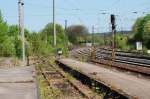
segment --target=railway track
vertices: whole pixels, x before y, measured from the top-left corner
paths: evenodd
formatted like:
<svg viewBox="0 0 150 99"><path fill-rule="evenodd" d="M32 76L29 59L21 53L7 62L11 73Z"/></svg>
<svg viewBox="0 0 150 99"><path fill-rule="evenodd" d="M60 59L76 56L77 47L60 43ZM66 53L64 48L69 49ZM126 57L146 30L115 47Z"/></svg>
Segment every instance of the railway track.
<svg viewBox="0 0 150 99"><path fill-rule="evenodd" d="M100 96L96 94L88 87L84 85L79 81L75 79L70 75L66 73L56 65L48 64L49 65L45 68L39 68L40 74L42 74L48 84L48 86L52 89L59 90L59 97L58 95L57 99L101 99L101 96ZM55 96L54 98L56 98Z"/></svg>
<svg viewBox="0 0 150 99"><path fill-rule="evenodd" d="M116 50L116 54L119 55L130 57L136 58L149 59L150 59L150 56L142 54L143 53L136 52L132 52L119 50ZM111 48L106 48L108 49L104 48L97 48L97 50L106 50L110 52L112 52Z"/></svg>
<svg viewBox="0 0 150 99"><path fill-rule="evenodd" d="M131 53L127 52L116 51L115 54L116 54L115 61L117 62L129 64L134 65L143 66L150 67L150 57L149 56L145 56L139 55L139 56L136 54ZM111 50L103 49L98 49L96 53L96 57L97 59L101 59L101 58L109 60L111 57L111 53L112 51Z"/></svg>
<svg viewBox="0 0 150 99"><path fill-rule="evenodd" d="M75 77L78 79L84 84L88 86L94 90L96 92L101 95L102 95L102 99L128 99L126 94L119 92L121 91L117 91L113 90L117 87L110 87L110 85L104 84L106 83L100 81L100 79L99 79L95 76L99 73L97 72L93 72L93 71L92 67L89 72L88 70L85 71L81 69L79 63L78 65L78 61L77 64L75 61L70 64L66 62L62 62L61 60L58 60L56 61L58 65L62 68L63 68L63 70L70 73ZM73 66L74 63L74 66L77 66L77 68L75 67L71 67ZM88 64L84 65L84 66L88 66L86 65ZM92 98L95 99L97 98ZM100 99L99 97L98 99ZM71 65L72 63L72 66Z"/></svg>
<svg viewBox="0 0 150 99"><path fill-rule="evenodd" d="M90 60L93 62L102 64L111 66L127 70L140 73L144 74L148 74L149 76L150 72L150 58L149 56L141 55L136 55L138 54L122 51L118 51L118 49L115 53L116 55L112 62L112 58L111 56L112 50L110 49L100 48L96 48L95 59ZM82 48L77 50L75 50L77 51L72 54L76 56L79 56L77 57L81 56L86 55L84 56L89 57L91 55L92 49L90 48Z"/></svg>
<svg viewBox="0 0 150 99"><path fill-rule="evenodd" d="M107 95L111 95L114 97L104 98L105 99L149 99L149 95L150 95L148 90L150 90L149 81L149 80L144 78L138 77L137 76L126 73L119 71L114 70L106 68L96 65L84 62L81 62L73 59L65 58L63 59L58 60L58 64L60 64L60 66L64 68L65 71L73 71L73 74L77 76L78 77L83 79L83 82L87 83L91 83L91 82L93 78L94 84L95 82L96 87L101 86L100 89L101 91L102 85L104 89L104 85L106 89L106 92L111 89L111 90L112 91L107 93ZM117 95L122 95L125 97L119 96ZM114 93L112 93L113 90ZM118 92L120 94L117 94ZM109 87L110 89L108 89ZM115 93L116 91L117 93Z"/></svg>

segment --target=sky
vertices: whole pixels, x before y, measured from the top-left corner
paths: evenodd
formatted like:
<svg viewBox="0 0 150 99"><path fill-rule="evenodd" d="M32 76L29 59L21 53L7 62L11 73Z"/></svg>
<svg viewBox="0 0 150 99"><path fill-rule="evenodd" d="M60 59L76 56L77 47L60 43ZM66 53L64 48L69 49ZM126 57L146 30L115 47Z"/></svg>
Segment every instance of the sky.
<svg viewBox="0 0 150 99"><path fill-rule="evenodd" d="M56 22L62 25L63 27L65 24L65 20L69 21L68 22L68 26L72 25L76 25L79 24L84 25L91 31L92 26L96 27L95 28L95 32L101 32L99 33L111 31L110 24L110 14L114 14L116 15L116 19L117 29L119 31L127 30L131 30L132 27L136 19L149 13L150 13L150 1L148 0L55 0L56 2ZM32 31L38 31L42 30L47 23L52 22L52 10L53 12L52 5L52 0L24 0L25 4L24 6L25 18L25 27ZM9 24L18 24L18 0L0 0L0 8L2 12L3 16L5 20ZM136 14L132 12L137 12ZM107 14L102 14L102 13L106 13Z"/></svg>

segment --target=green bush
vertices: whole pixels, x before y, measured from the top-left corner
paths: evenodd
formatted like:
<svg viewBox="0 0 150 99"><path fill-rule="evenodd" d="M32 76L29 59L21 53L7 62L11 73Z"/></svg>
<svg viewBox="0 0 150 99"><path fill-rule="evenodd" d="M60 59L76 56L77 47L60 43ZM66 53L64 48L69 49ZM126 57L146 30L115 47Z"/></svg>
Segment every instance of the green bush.
<svg viewBox="0 0 150 99"><path fill-rule="evenodd" d="M16 51L14 43L14 38L10 38L8 37L5 41L5 43L4 41L1 47L1 55L6 56L4 57L15 56L16 55Z"/></svg>

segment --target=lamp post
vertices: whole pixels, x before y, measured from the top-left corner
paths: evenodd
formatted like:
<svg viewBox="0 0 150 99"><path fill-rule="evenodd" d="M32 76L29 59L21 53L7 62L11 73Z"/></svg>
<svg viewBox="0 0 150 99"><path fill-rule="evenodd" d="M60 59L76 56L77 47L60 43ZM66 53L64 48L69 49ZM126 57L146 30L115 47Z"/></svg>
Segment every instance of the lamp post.
<svg viewBox="0 0 150 99"><path fill-rule="evenodd" d="M24 28L24 4L23 0L19 0L18 3L19 19L19 31L21 36L22 44L22 56L23 66L27 65L26 64L25 53L25 41Z"/></svg>

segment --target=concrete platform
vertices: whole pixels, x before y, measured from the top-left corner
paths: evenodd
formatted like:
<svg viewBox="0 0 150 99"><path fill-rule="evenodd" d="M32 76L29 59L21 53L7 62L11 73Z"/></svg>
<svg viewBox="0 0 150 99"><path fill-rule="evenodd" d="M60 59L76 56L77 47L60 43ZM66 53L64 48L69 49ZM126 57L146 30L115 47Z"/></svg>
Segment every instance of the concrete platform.
<svg viewBox="0 0 150 99"><path fill-rule="evenodd" d="M60 59L59 62L66 65L83 73L90 77L91 77L104 84L105 85L118 92L125 95L129 98L134 99L150 99L150 80L139 78L136 77L132 75L127 74L120 72L112 71L112 70L101 67L91 64L85 63L70 59ZM93 73L97 75L92 75Z"/></svg>
<svg viewBox="0 0 150 99"><path fill-rule="evenodd" d="M38 99L38 90L36 82L36 77L35 79L36 73L35 75L35 70L34 66L30 66L32 67L23 67L8 69L0 69L0 99Z"/></svg>

